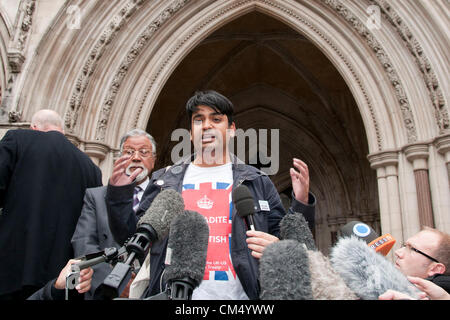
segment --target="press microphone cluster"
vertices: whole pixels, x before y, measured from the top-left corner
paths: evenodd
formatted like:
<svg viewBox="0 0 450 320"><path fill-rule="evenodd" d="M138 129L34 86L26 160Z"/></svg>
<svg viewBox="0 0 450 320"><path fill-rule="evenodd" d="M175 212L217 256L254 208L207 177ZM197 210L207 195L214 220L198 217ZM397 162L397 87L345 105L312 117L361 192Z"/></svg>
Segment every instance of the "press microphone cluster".
<svg viewBox="0 0 450 320"><path fill-rule="evenodd" d="M389 251L395 240L387 235L379 237L373 229L359 221L353 221L342 228L341 232L343 236L331 250L329 259L316 249L315 243L307 223L302 214L286 214L280 223L280 235L282 240L267 246L260 261L261 299L271 299L275 300L296 299L357 300L355 299L375 300L389 289L404 293L414 298L418 298L419 290L389 261L383 256Z"/></svg>
<svg viewBox="0 0 450 320"><path fill-rule="evenodd" d="M125 245L128 256L125 262L118 262L114 267L112 271L105 279L102 285L103 296L108 299L119 297L131 278L132 266L136 257L141 263L147 254L151 245L156 242L166 237L169 232L170 225L175 218L184 212L184 201L180 193L171 189L165 189L158 194L153 201L150 207L138 222L136 232Z"/></svg>
<svg viewBox="0 0 450 320"><path fill-rule="evenodd" d="M311 295L297 295L297 299L310 298L316 300L356 300L358 297L348 287L340 276L332 267L328 258L323 255L316 247L313 236L304 217L300 212L293 214L286 214L280 222L280 234L282 241L291 240L303 245L306 253L306 260L300 263L300 268L305 270L304 266L307 262L309 268L300 275L296 275L297 279L289 279L294 283L305 286L308 281L304 279L310 279L310 285L306 285L306 290L311 290ZM284 273L280 273L280 275L273 274L274 279L284 278ZM278 260L285 261L281 256ZM267 254L265 251L263 257ZM283 267L287 270L288 267Z"/></svg>
<svg viewBox="0 0 450 320"><path fill-rule="evenodd" d="M147 298L144 300L191 300L193 291L201 282L204 276L206 263L209 233L209 228L205 218L196 211L185 210L183 214L179 215L171 224L165 260L165 270L163 276L163 280L166 284L165 290L158 294Z"/></svg>
<svg viewBox="0 0 450 320"><path fill-rule="evenodd" d="M333 268L342 278L350 289L360 298L366 300L377 300L379 296L390 289L404 293L414 298L418 298L419 290L412 284L407 279L395 266L382 255L373 250L365 241L355 236L341 238L331 250L330 259Z"/></svg>

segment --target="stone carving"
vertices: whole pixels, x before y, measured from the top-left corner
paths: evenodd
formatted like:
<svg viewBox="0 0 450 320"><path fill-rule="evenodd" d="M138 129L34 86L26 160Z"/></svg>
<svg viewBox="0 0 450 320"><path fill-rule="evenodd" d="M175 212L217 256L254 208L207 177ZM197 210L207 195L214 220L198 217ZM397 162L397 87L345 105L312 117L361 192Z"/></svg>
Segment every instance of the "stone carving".
<svg viewBox="0 0 450 320"><path fill-rule="evenodd" d="M16 33L14 37L13 49L16 51L21 52L25 49L26 41L28 37L31 28L33 16L36 4L36 0L25 0L21 2L18 24Z"/></svg>
<svg viewBox="0 0 450 320"><path fill-rule="evenodd" d="M382 139L379 127L372 104L361 81L351 65L343 54L332 41L323 34L313 25L302 17L283 6L278 2L266 0L258 0L261 2L287 14L291 17L294 18L316 33L329 44L328 45L338 54L342 61L351 72L355 80L358 84L368 106L372 123L373 124L376 136L378 150L382 150ZM157 72L155 73L146 89L140 104L138 112L137 112L134 124L136 127L137 123L138 117L142 110L147 97L153 85L172 57L180 48L186 42L196 33L228 11L244 5L250 2L256 2L253 0L236 1L228 7L212 16L207 17L199 26L184 38L179 40L176 47L166 56L166 58L159 67Z"/></svg>
<svg viewBox="0 0 450 320"><path fill-rule="evenodd" d="M13 123L20 122L22 117L22 112L20 111L10 111L8 114L10 124L11 123Z"/></svg>
<svg viewBox="0 0 450 320"><path fill-rule="evenodd" d="M140 35L137 41L135 42L118 69L110 85L101 111L96 130L95 140L104 141L112 106L122 82L130 67L142 50L147 44L149 40L160 27L186 4L190 0L175 0L159 14L154 21L149 24ZM138 112L136 117L138 117L140 112Z"/></svg>
<svg viewBox="0 0 450 320"><path fill-rule="evenodd" d="M13 110L12 102L13 98L12 98L17 76L22 71L22 67L25 60L25 49L31 28L34 13L36 5L36 0L22 0L19 7L18 16L15 27L15 32L8 49L7 56L10 73L7 86L3 95L3 100L0 106L0 122L7 121L10 123L20 121L22 113L17 110Z"/></svg>
<svg viewBox="0 0 450 320"><path fill-rule="evenodd" d="M395 69L388 56L382 46L365 25L355 16L351 13L349 11L341 1L337 0L322 0L322 2L330 7L343 17L348 22L349 22L360 35L364 39L374 52L385 71L395 91L397 99L399 103L403 121L406 129L408 144L417 141L417 133L414 119L408 99L403 88L403 86Z"/></svg>
<svg viewBox="0 0 450 320"><path fill-rule="evenodd" d="M77 79L73 92L69 101L69 105L64 116L66 131L73 134L77 121L77 115L83 107L82 103L85 92L91 77L95 70L100 59L110 43L118 33L123 25L128 21L133 14L146 0L130 0L109 23L92 49L88 56L88 58L83 67L80 74Z"/></svg>
<svg viewBox="0 0 450 320"><path fill-rule="evenodd" d="M417 140L417 137L414 120L409 103L397 74L391 63L389 58L379 43L366 27L346 8L338 0L321 0L326 4L331 7L346 19L365 40L374 51L381 64L387 73L396 93L401 109L403 118L407 132L408 142L413 142ZM141 35L121 65L112 82L98 121L95 140L104 140L110 113L117 93L123 79L128 70L130 65L140 53L142 47L147 43L149 38L159 29L161 25L185 4L189 0L178 0L160 14L156 20L151 23ZM374 109L362 83L351 65L335 44L310 23L278 2L266 0L258 0L263 3L272 6L298 20L316 33L328 43L336 52L350 71L359 85L367 104L377 137L377 146L380 151L382 148L382 140L378 124L376 120ZM235 2L228 7L219 12L214 15L210 16L186 37L177 42L177 46L167 55L166 59L162 62L157 71L153 76L140 104L138 112L136 114L134 125L137 125L138 118L147 96L156 80L159 76L177 50L195 34L207 25L228 11L246 4L251 0Z"/></svg>
<svg viewBox="0 0 450 320"><path fill-rule="evenodd" d="M384 17L388 21L389 21L398 33L408 49L415 59L417 65L423 76L424 81L429 92L429 94L435 113L436 122L439 128L441 134L450 129L450 124L447 105L445 105L445 101L440 84L433 69L420 44L411 32L407 25L397 14L386 0L368 0L372 3L379 6Z"/></svg>

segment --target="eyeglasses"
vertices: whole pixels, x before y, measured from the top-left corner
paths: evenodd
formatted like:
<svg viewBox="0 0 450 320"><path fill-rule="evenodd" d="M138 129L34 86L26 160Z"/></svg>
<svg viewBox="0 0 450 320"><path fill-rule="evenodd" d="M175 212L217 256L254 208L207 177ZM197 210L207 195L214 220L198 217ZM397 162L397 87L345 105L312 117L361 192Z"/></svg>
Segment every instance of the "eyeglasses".
<svg viewBox="0 0 450 320"><path fill-rule="evenodd" d="M402 243L402 247L405 247L420 254L437 263L439 263L440 262L436 259L417 249L408 244L404 243Z"/></svg>
<svg viewBox="0 0 450 320"><path fill-rule="evenodd" d="M132 158L137 151L139 155L144 158L151 157L152 157L152 153L151 150L147 149L133 150L135 149L125 149L122 151L122 155L126 155Z"/></svg>

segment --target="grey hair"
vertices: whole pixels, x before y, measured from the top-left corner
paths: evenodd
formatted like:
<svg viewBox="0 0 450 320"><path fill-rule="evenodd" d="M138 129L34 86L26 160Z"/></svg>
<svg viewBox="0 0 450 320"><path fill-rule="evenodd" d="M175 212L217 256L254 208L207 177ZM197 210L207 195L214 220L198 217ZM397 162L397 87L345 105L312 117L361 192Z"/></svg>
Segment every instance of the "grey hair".
<svg viewBox="0 0 450 320"><path fill-rule="evenodd" d="M156 142L154 138L149 134L143 130L139 129L133 129L121 137L120 144L120 150L122 153L123 149L123 145L128 138L134 136L145 136L150 140L152 147L152 155L155 156L156 154Z"/></svg>

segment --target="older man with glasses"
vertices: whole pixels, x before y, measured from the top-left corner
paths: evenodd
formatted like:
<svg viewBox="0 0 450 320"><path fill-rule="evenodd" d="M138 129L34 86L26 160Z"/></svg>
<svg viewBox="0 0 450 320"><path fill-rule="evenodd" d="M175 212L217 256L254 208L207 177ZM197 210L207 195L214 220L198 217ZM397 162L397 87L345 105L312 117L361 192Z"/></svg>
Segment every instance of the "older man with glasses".
<svg viewBox="0 0 450 320"><path fill-rule="evenodd" d="M395 265L403 274L429 280L449 292L450 292L450 235L432 228L425 227L423 230L411 237L407 241L403 243L402 247L395 251L396 260Z"/></svg>
<svg viewBox="0 0 450 320"><path fill-rule="evenodd" d="M149 176L153 170L156 157L156 144L154 139L151 135L144 131L139 129L134 129L125 134L121 139L120 144L121 155L114 165L113 172L109 181L116 181L123 172L133 181L129 189L121 189L119 195L117 196L122 204L133 209L138 218L146 211L140 208L141 200L146 189L149 183ZM111 192L115 193L119 192L111 186L103 186L103 187L87 189L85 195L83 208L74 234L72 238L72 244L74 249L75 257L96 253L108 248L113 247L120 248L122 244L117 243L113 237L110 227L105 199L108 188L112 188ZM90 291L85 293L85 299L89 300L95 299L94 294L96 290L111 271L110 265L106 263L102 263L92 267L94 270ZM127 288L121 297L127 297L128 292Z"/></svg>

